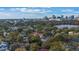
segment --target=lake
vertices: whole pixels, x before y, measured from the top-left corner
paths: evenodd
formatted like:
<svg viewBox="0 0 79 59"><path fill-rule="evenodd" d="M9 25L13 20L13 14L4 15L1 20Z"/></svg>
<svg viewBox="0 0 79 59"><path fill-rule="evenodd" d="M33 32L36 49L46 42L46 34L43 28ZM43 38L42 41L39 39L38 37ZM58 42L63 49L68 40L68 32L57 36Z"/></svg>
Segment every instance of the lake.
<svg viewBox="0 0 79 59"><path fill-rule="evenodd" d="M79 28L79 25L55 25L55 27L62 29L63 28Z"/></svg>

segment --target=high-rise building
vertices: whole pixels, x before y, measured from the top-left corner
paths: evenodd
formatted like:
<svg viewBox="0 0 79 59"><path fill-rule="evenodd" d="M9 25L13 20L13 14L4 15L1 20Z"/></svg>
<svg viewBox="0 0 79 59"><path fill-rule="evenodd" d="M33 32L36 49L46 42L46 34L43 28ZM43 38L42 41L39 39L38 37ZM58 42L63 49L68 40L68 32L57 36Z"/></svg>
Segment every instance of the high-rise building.
<svg viewBox="0 0 79 59"><path fill-rule="evenodd" d="M54 15L52 15L52 18L54 19L58 18Z"/></svg>
<svg viewBox="0 0 79 59"><path fill-rule="evenodd" d="M74 15L71 15L69 18L69 20L73 20L74 19Z"/></svg>

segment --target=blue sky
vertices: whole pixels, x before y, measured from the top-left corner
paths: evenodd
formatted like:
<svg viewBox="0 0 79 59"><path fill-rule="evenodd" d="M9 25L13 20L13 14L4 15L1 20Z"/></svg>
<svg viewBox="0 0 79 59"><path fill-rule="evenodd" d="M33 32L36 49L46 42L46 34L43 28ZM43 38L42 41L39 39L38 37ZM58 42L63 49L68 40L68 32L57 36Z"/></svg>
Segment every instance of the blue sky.
<svg viewBox="0 0 79 59"><path fill-rule="evenodd" d="M0 10L0 17L1 19L8 18L41 18L45 16L50 16L54 14L59 15L64 14L68 15L69 14L79 14L79 7L1 7Z"/></svg>

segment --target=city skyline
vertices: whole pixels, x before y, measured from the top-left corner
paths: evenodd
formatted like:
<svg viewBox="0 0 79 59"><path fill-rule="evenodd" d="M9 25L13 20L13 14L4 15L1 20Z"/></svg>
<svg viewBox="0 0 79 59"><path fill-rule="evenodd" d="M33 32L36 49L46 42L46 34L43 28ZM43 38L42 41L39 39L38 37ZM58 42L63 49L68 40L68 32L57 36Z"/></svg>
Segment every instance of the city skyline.
<svg viewBox="0 0 79 59"><path fill-rule="evenodd" d="M56 15L60 15L64 14L65 15L71 15L71 14L75 15L73 14L78 15L79 13L79 7L1 7L0 10L0 19L10 19L13 18L13 19L17 18L15 19L20 18L41 18L45 16L50 16L54 14Z"/></svg>

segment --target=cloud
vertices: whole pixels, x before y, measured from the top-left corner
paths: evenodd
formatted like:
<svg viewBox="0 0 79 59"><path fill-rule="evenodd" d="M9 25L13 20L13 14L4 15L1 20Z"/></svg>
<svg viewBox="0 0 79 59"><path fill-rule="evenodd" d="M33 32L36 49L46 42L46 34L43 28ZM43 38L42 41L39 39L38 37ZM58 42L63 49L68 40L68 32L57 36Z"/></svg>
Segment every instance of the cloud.
<svg viewBox="0 0 79 59"><path fill-rule="evenodd" d="M0 17L1 15L4 16L10 16L10 14L5 12L0 12Z"/></svg>
<svg viewBox="0 0 79 59"><path fill-rule="evenodd" d="M12 8L9 10L14 11L25 13L46 13L51 12L51 10L39 9L26 8Z"/></svg>
<svg viewBox="0 0 79 59"><path fill-rule="evenodd" d="M74 13L79 14L79 11L74 11Z"/></svg>
<svg viewBox="0 0 79 59"><path fill-rule="evenodd" d="M79 11L78 10L70 9L63 9L65 10L61 10L61 12L71 14L69 13L74 14L79 14Z"/></svg>
<svg viewBox="0 0 79 59"><path fill-rule="evenodd" d="M28 18L39 18L44 16L44 14L38 14L28 13L30 14L24 13L17 13L5 12L0 12L0 19L13 19L17 18L15 19L20 18L25 18L23 17Z"/></svg>
<svg viewBox="0 0 79 59"><path fill-rule="evenodd" d="M65 9L61 10L61 12L73 12L75 10L71 9Z"/></svg>
<svg viewBox="0 0 79 59"><path fill-rule="evenodd" d="M61 9L63 8L60 9L56 8L58 9L48 8L32 8L34 7L30 8L28 7L24 7L20 8L19 7L15 8L0 8L1 12L0 10L0 18L24 18L22 17L29 18L38 18L42 17L53 14L79 14L79 10L71 9L73 8L67 8ZM5 11L2 11L3 10Z"/></svg>
<svg viewBox="0 0 79 59"><path fill-rule="evenodd" d="M0 8L0 11L6 10L4 8Z"/></svg>
<svg viewBox="0 0 79 59"><path fill-rule="evenodd" d="M0 19L7 18L8 18L12 15L10 13L2 12L0 12Z"/></svg>
<svg viewBox="0 0 79 59"><path fill-rule="evenodd" d="M68 13L75 14L79 14L79 11L78 10L70 9L65 9L60 11L63 12L70 14Z"/></svg>

